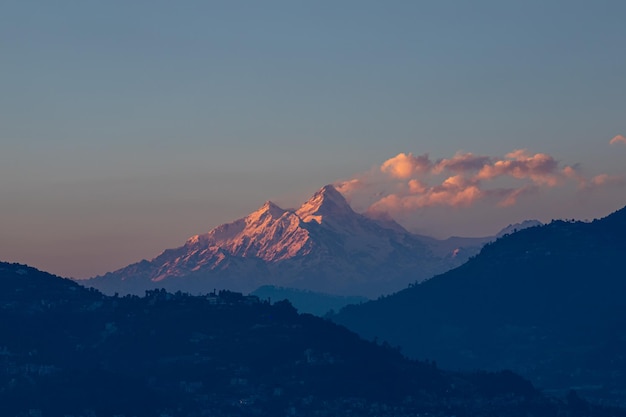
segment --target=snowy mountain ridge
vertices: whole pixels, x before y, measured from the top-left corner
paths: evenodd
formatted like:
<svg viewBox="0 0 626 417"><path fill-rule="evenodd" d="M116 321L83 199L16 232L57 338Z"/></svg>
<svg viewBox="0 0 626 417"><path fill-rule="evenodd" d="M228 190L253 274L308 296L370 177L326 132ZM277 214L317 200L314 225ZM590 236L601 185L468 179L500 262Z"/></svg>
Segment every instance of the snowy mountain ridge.
<svg viewBox="0 0 626 417"><path fill-rule="evenodd" d="M475 254L490 238L454 238L442 241L410 233L390 219L376 220L354 212L343 196L330 184L319 190L296 210L286 210L269 201L245 217L217 227L207 233L191 236L182 247L166 250L150 261L145 260L99 277L91 278L86 283L105 292L135 293L142 294L145 290L158 287L193 292L208 292L217 287L246 292L252 291L262 285L275 285L336 294L375 297L405 288L408 284L428 278L462 264L468 257Z"/></svg>

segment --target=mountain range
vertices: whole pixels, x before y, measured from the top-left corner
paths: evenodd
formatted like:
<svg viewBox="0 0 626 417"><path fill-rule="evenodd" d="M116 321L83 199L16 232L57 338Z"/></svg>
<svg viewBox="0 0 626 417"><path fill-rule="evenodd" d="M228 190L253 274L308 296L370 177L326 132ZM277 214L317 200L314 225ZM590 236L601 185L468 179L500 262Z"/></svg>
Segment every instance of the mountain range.
<svg viewBox="0 0 626 417"><path fill-rule="evenodd" d="M591 222L569 221L555 221L543 226L530 228L507 235L485 246L479 254L464 265L389 296L359 305L347 306L332 319L369 339L376 338L401 347L403 352L413 358L433 358L443 367L453 369L510 369L521 374L543 389L562 393L574 389L588 397L626 406L626 275L623 270L626 251L626 207L604 218Z"/></svg>
<svg viewBox="0 0 626 417"><path fill-rule="evenodd" d="M191 236L182 247L166 250L152 260L143 260L113 272L80 282L109 294L143 294L144 290L156 288L194 293L203 293L222 288L248 293L264 285L270 285L347 296L362 296L373 298L406 288L409 283L423 280L462 264L493 237L465 238L456 237L440 240L411 233L391 219L375 219L355 212L341 194L330 184L318 191L298 209L286 210L269 201L248 216L217 227L207 233ZM538 222L529 222L517 227L527 227Z"/></svg>

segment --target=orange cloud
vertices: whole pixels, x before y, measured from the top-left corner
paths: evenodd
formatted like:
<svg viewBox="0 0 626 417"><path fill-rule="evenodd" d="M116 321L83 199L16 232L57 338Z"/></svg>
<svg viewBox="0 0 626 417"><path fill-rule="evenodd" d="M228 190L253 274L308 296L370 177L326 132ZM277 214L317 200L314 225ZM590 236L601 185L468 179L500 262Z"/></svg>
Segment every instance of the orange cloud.
<svg viewBox="0 0 626 417"><path fill-rule="evenodd" d="M409 183L409 190L410 194L406 195L398 193L390 194L383 197L370 206L369 210L374 212L389 211L394 212L412 210L423 207L438 206L451 206L456 207L465 206L469 206L479 199L483 197L484 193L478 186L478 184L459 175L447 178L439 185L433 187L429 187L417 180L411 180Z"/></svg>
<svg viewBox="0 0 626 417"><path fill-rule="evenodd" d="M543 189L551 188L573 183L581 190L588 190L607 186L626 185L626 178L601 174L587 179L580 170L577 164L563 166L553 156L543 153L531 153L524 149L518 149L499 157L473 154L468 152L458 152L450 158L442 158L433 162L427 153L415 156L411 153L400 153L384 162L376 169L355 179L338 183L337 188L341 192L357 199L371 213L390 213L394 214L407 213L426 207L469 207L480 201L484 201L498 207L511 207L526 195L539 192Z"/></svg>
<svg viewBox="0 0 626 417"><path fill-rule="evenodd" d="M426 195L425 201L427 206L438 205L461 206L469 206L481 197L483 194L477 183L466 178L461 175L457 175L448 178L440 185L430 189Z"/></svg>
<svg viewBox="0 0 626 417"><path fill-rule="evenodd" d="M424 206L444 205L456 207L463 206L469 206L471 205L482 197L484 193L477 185L472 185L465 188L441 189L435 189L429 194Z"/></svg>
<svg viewBox="0 0 626 417"><path fill-rule="evenodd" d="M381 172L385 173L394 178L403 179L407 179L417 174L428 172L432 165L428 155L426 154L415 156L411 153L408 154L400 153L394 157L389 159L382 164L380 168Z"/></svg>
<svg viewBox="0 0 626 417"><path fill-rule="evenodd" d="M508 207L512 206L516 204L519 197L523 195L534 193L538 190L537 186L529 185L519 188L497 190L491 190L489 194L500 198L497 204L498 207Z"/></svg>
<svg viewBox="0 0 626 417"><path fill-rule="evenodd" d="M423 182L417 179L412 179L408 182L409 192L412 194L420 194L426 192L427 188L428 188L426 184Z"/></svg>
<svg viewBox="0 0 626 417"><path fill-rule="evenodd" d="M479 180L491 180L503 176L509 176L518 179L531 179L534 183L550 186L556 186L560 181L560 176L558 172L558 163L552 156L540 153L533 155L529 155L526 150L517 150L505 155L505 159L497 160L493 164L485 165L479 172L476 177Z"/></svg>
<svg viewBox="0 0 626 417"><path fill-rule="evenodd" d="M442 159L438 161L433 168L433 173L439 173L448 170L452 172L460 172L477 171L491 162L492 158L485 156L477 156L471 153L458 153L450 159Z"/></svg>
<svg viewBox="0 0 626 417"><path fill-rule="evenodd" d="M618 134L611 139L609 143L612 145L615 144L622 143L626 144L626 136L619 134Z"/></svg>
<svg viewBox="0 0 626 417"><path fill-rule="evenodd" d="M364 188L364 183L359 179L354 178L350 180L335 182L334 186L339 192L345 195L349 195L353 192L360 189Z"/></svg>
<svg viewBox="0 0 626 417"><path fill-rule="evenodd" d="M565 177L575 179L582 179L582 177L574 167L570 166L566 166L561 171Z"/></svg>
<svg viewBox="0 0 626 417"><path fill-rule="evenodd" d="M579 185L581 189L589 190L598 188L606 186L618 186L626 184L626 179L621 176L613 176L606 174L601 174L595 176L589 180L585 180L581 181Z"/></svg>

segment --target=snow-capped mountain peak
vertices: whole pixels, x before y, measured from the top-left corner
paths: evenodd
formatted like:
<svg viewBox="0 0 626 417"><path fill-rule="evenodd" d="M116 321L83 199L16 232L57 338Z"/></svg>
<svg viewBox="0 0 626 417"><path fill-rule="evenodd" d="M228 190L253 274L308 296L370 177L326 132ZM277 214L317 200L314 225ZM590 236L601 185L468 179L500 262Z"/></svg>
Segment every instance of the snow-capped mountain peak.
<svg viewBox="0 0 626 417"><path fill-rule="evenodd" d="M267 221L272 221L278 219L288 211L281 208L272 202L268 200L257 210L249 215L245 218L246 224L254 224L263 223Z"/></svg>
<svg viewBox="0 0 626 417"><path fill-rule="evenodd" d="M326 216L334 219L354 215L354 212L341 193L336 190L334 186L330 185L326 185L318 191L295 212L296 214L303 222L308 223L312 221L322 224Z"/></svg>
<svg viewBox="0 0 626 417"><path fill-rule="evenodd" d="M270 201L245 217L217 227L207 233L193 236L181 247L167 250L150 261L140 262L91 281L102 289L143 292L145 288L162 287L200 291L205 291L221 286L240 291L250 291L263 284L280 285L339 294L354 294L374 296L402 288L411 282L428 278L463 262L463 256L450 257L435 252L436 240L411 234L390 219L372 219L353 211L344 197L330 184L319 190L297 210L285 210Z"/></svg>

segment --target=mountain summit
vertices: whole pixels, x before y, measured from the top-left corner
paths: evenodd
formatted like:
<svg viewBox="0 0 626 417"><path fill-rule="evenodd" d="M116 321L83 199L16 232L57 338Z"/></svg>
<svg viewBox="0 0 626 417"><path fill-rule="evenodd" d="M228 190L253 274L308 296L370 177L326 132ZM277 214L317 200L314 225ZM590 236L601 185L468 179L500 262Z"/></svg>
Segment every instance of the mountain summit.
<svg viewBox="0 0 626 417"><path fill-rule="evenodd" d="M322 224L326 221L331 221L352 216L356 214L352 209L345 199L342 194L337 191L332 185L326 185L318 191L294 213L304 222L308 223L315 220L318 224Z"/></svg>
<svg viewBox="0 0 626 417"><path fill-rule="evenodd" d="M331 185L325 185L296 210L284 210L269 200L248 216L217 227L209 232L190 237L182 247L166 250L150 261L145 260L99 277L88 280L87 284L109 293L142 293L148 289L162 287L172 291L207 292L219 287L248 293L262 285L276 285L342 295L357 295L373 297L399 290L416 281L420 281L459 265L476 252L487 240L483 238L441 241L410 233L396 223L369 218L353 211L344 197Z"/></svg>

